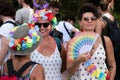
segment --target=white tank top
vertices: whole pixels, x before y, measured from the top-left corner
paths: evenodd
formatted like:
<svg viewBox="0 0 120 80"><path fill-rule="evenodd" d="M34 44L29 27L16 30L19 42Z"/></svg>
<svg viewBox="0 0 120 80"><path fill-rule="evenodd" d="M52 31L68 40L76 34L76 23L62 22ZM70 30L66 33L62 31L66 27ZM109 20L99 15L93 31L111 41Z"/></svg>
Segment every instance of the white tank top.
<svg viewBox="0 0 120 80"><path fill-rule="evenodd" d="M44 67L45 73L45 80L62 80L61 77L61 68L62 62L59 50L58 49L56 45L55 51L52 53L52 55L48 57L49 56L45 56L41 54L41 53L36 50L32 53L31 54L30 56L31 60L40 64Z"/></svg>

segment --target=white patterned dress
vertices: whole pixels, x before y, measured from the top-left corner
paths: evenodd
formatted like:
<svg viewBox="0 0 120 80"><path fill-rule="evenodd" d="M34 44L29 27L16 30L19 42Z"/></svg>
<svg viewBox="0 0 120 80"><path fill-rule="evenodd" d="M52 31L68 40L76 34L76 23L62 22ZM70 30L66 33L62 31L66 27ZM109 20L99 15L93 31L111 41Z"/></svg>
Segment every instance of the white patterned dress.
<svg viewBox="0 0 120 80"><path fill-rule="evenodd" d="M58 49L56 45L56 47L55 50L50 57L45 56L41 54L41 53L36 50L32 53L31 54L30 56L31 60L40 64L44 67L45 71L45 80L62 80L61 77L61 68L62 62L60 54Z"/></svg>
<svg viewBox="0 0 120 80"><path fill-rule="evenodd" d="M102 45L103 44L99 44L99 45L95 52L91 58L92 60L92 64L94 64L97 68L98 69L102 71L102 72L106 72L104 71L108 70L105 62L106 56L105 55L105 51ZM100 80L94 77L88 72L87 72L85 67L84 64L85 63L81 63L78 70L76 71L70 79L71 80Z"/></svg>

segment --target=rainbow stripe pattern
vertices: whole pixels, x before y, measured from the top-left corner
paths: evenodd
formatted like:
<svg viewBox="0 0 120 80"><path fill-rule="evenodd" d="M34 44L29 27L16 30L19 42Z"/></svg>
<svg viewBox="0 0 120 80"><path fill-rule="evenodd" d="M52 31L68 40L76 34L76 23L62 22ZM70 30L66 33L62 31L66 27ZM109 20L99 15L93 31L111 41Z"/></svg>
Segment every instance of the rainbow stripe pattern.
<svg viewBox="0 0 120 80"><path fill-rule="evenodd" d="M70 49L68 55L68 59L73 61L74 60L81 54L87 52L91 51L91 50L93 46L93 45L98 37L98 34L97 34L93 32L81 32L81 33L74 37L71 42L69 47Z"/></svg>

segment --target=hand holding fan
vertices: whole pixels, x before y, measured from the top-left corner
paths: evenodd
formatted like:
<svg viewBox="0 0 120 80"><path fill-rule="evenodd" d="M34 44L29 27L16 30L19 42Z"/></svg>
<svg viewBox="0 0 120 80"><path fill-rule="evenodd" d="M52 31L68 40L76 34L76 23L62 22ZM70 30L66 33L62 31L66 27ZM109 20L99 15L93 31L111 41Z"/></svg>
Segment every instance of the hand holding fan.
<svg viewBox="0 0 120 80"><path fill-rule="evenodd" d="M90 52L94 44L98 37L98 34L93 32L81 32L81 33L74 37L71 41L69 46L68 46L70 50L69 49L68 56L69 61L70 60L74 60L80 55L83 53Z"/></svg>

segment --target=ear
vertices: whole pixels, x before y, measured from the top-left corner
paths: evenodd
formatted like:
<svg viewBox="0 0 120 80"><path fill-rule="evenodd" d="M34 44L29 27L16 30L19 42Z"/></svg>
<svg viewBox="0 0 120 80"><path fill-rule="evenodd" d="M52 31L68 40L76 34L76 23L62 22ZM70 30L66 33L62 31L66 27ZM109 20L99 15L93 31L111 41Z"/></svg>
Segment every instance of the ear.
<svg viewBox="0 0 120 80"><path fill-rule="evenodd" d="M80 30L83 30L82 25L82 21L80 19L78 22L80 26Z"/></svg>
<svg viewBox="0 0 120 80"><path fill-rule="evenodd" d="M52 30L52 24L50 22L49 29Z"/></svg>

